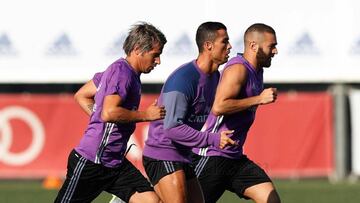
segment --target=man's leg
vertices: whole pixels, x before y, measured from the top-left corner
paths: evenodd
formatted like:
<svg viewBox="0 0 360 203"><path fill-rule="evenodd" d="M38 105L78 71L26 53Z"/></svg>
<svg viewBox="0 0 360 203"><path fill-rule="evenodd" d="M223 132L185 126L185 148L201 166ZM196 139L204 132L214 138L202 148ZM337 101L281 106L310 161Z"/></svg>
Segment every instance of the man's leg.
<svg viewBox="0 0 360 203"><path fill-rule="evenodd" d="M247 158L248 157L244 156L239 160L228 160L228 162L232 164L229 166L229 170L236 171L236 174L231 178L232 182L231 182L229 190L235 192L239 196L247 199L251 199L257 203L280 203L280 198L276 191L274 186L271 180L263 169L255 163Z"/></svg>
<svg viewBox="0 0 360 203"><path fill-rule="evenodd" d="M150 192L150 191L148 192L141 192L143 193L135 192L130 198L129 203L141 203L145 202L152 203L156 203L160 202L160 198L157 196L155 192ZM109 203L127 203L124 201L118 197L114 195L113 194L112 198Z"/></svg>
<svg viewBox="0 0 360 203"><path fill-rule="evenodd" d="M267 182L265 183L261 183L250 187L245 190L244 195L249 198L253 200L257 203L281 203L280 198L278 194L275 189L275 188L271 182Z"/></svg>
<svg viewBox="0 0 360 203"><path fill-rule="evenodd" d="M161 202L160 199L155 192L151 191L146 191L148 192L137 192L132 195L129 201L129 203L157 203Z"/></svg>
<svg viewBox="0 0 360 203"><path fill-rule="evenodd" d="M195 203L202 202L201 188L200 188L195 175L194 170L190 164L188 163L173 161L158 160L143 156L143 161L144 167L149 178L151 182L154 186L156 192L160 198L164 203L172 203L174 202L178 203L198 201Z"/></svg>
<svg viewBox="0 0 360 203"><path fill-rule="evenodd" d="M134 203L158 203L160 200L154 191L149 182L133 164L126 159L124 161L119 169L114 169L114 172L118 173L116 180L105 190L108 192L117 196L117 197L110 200L117 203L127 202Z"/></svg>
<svg viewBox="0 0 360 203"><path fill-rule="evenodd" d="M221 197L225 190L225 186L228 179L226 173L227 175L227 169L222 161L219 157L211 157L201 156L194 154L192 156L192 162L194 166L196 175L201 186L202 193L206 203L216 203L219 198Z"/></svg>
<svg viewBox="0 0 360 203"><path fill-rule="evenodd" d="M178 170L161 178L158 183L154 186L154 188L156 192L164 203L186 203L187 201L187 194L186 181L185 174L183 170Z"/></svg>
<svg viewBox="0 0 360 203"><path fill-rule="evenodd" d="M111 174L103 173L103 167L93 163L80 156L74 149L70 154L68 159L67 174L66 179L59 192L55 200L55 202L90 202L98 196L106 186L107 182L112 179Z"/></svg>
<svg viewBox="0 0 360 203"><path fill-rule="evenodd" d="M184 170L180 170L173 173L163 177L154 188L157 193L160 197L164 203L170 202L183 203L203 203L204 199L202 193L201 187L197 179L198 178L194 178L186 181Z"/></svg>

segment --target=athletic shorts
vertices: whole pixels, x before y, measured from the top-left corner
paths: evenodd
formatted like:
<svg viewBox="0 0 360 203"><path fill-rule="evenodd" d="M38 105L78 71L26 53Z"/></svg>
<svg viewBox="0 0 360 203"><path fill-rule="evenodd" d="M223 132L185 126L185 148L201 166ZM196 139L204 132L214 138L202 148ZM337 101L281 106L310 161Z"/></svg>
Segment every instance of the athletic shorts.
<svg viewBox="0 0 360 203"><path fill-rule="evenodd" d="M184 171L186 180L190 180L191 179L196 178L192 165L189 163L180 162L176 161L172 161L158 160L143 156L143 165L152 185L156 185L159 181L163 177L172 173L179 170L183 170Z"/></svg>
<svg viewBox="0 0 360 203"><path fill-rule="evenodd" d="M262 183L267 182L271 182L271 180L263 169L252 161L248 159L245 155L238 159L231 159L218 156L200 156L196 154L193 154L192 157L193 164L195 168L195 173L201 185L206 203L215 203L221 196L226 189L237 194L241 198L249 199L244 195L245 189L252 186Z"/></svg>
<svg viewBox="0 0 360 203"><path fill-rule="evenodd" d="M81 203L90 202L96 198L102 191L105 191L115 195L124 201L128 202L131 196L136 192L154 191L147 179L136 169L126 158L118 168L112 168L106 167L100 164L96 164L84 158L74 150L69 154L66 179L59 192L55 202L77 202Z"/></svg>

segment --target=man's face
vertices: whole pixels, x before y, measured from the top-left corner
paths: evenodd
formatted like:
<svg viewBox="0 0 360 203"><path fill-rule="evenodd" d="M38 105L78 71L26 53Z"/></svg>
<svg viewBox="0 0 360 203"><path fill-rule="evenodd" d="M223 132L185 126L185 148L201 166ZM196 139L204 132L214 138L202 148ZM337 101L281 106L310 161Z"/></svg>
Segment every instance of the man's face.
<svg viewBox="0 0 360 203"><path fill-rule="evenodd" d="M159 43L157 43L153 45L153 49L147 52L143 52L140 57L139 60L140 69L142 73L150 73L155 67L161 63L160 58L160 56L162 52L162 48Z"/></svg>
<svg viewBox="0 0 360 203"><path fill-rule="evenodd" d="M257 55L258 66L261 67L270 67L272 58L276 54L278 53L276 46L277 45L276 36L270 33L264 33L263 37L264 37L263 41L261 44L261 45L258 50Z"/></svg>
<svg viewBox="0 0 360 203"><path fill-rule="evenodd" d="M217 35L214 41L212 42L213 44L212 56L214 61L220 65L228 61L230 50L232 47L229 41L229 37L226 31L222 29L217 31Z"/></svg>

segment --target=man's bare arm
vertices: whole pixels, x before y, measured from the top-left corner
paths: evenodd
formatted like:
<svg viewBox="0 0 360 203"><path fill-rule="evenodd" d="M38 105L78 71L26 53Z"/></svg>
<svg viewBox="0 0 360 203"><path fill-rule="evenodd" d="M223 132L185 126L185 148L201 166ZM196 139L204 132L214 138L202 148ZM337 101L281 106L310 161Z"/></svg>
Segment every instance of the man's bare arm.
<svg viewBox="0 0 360 203"><path fill-rule="evenodd" d="M223 73L222 78L217 88L214 104L213 103L212 112L216 115L223 115L232 114L237 112L242 111L255 105L266 104L274 102L276 99L276 88L270 88L266 89L259 95L255 96L241 99L236 99L245 83L247 75L247 71L245 67L241 64L234 64L226 69Z"/></svg>
<svg viewBox="0 0 360 203"><path fill-rule="evenodd" d="M74 97L76 101L80 106L86 114L90 116L92 113L94 102L95 104L94 98L96 91L96 87L93 81L91 80L87 82L75 93Z"/></svg>
<svg viewBox="0 0 360 203"><path fill-rule="evenodd" d="M151 121L155 120L162 119L165 117L165 113L166 113L164 106L157 106L156 101L152 104L144 111L134 111L121 107L122 99L119 95L109 95L104 98L103 108L101 114L101 118L106 122L116 122L121 123L138 122Z"/></svg>

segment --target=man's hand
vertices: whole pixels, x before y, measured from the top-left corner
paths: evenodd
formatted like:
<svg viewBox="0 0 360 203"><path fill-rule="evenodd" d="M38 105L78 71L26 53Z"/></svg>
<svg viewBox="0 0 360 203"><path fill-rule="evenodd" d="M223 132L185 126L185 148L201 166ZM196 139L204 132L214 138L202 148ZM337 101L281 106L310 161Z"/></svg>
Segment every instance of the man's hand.
<svg viewBox="0 0 360 203"><path fill-rule="evenodd" d="M162 119L165 117L166 113L165 107L163 106L157 106L157 100L156 100L146 109L145 114L145 120L148 121L152 121Z"/></svg>
<svg viewBox="0 0 360 203"><path fill-rule="evenodd" d="M277 98L277 89L275 88L266 88L268 89L264 89L260 95L261 99L260 104L267 104L275 102L275 101Z"/></svg>
<svg viewBox="0 0 360 203"><path fill-rule="evenodd" d="M227 131L222 131L221 134L220 140L220 144L219 148L222 149L226 146L229 145L237 145L239 144L235 142L235 141L228 137L228 135L232 134L235 131L233 130L225 130Z"/></svg>

